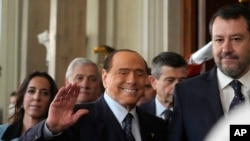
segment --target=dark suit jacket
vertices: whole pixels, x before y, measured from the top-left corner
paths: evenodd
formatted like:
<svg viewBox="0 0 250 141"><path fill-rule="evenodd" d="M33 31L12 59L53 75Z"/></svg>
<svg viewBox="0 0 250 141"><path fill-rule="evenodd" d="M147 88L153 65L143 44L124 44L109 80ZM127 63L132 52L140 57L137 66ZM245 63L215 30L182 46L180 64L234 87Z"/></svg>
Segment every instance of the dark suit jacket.
<svg viewBox="0 0 250 141"><path fill-rule="evenodd" d="M140 108L146 112L153 115L157 117L156 112L156 104L155 100L156 96L155 98L146 103L143 104L138 107ZM161 119L165 122L165 126L166 126L168 130L167 131L168 133L170 120L166 121L161 118L159 119Z"/></svg>
<svg viewBox="0 0 250 141"><path fill-rule="evenodd" d="M144 103L138 107L149 113L156 116L156 109L155 98L153 98L153 99L146 103Z"/></svg>
<svg viewBox="0 0 250 141"><path fill-rule="evenodd" d="M222 117L224 113L222 107L218 85L217 79L216 68L213 68L212 70L196 77L187 80L183 82L179 83L175 86L174 103L174 110L172 120L170 126L169 141L202 141L211 128L217 121L218 119Z"/></svg>
<svg viewBox="0 0 250 141"><path fill-rule="evenodd" d="M76 110L83 108L90 110L89 114L82 117L78 120L78 122L69 129L65 131L60 135L54 138L53 140L62 141L102 141L125 141L125 137L121 127L119 123L115 117L102 96L102 97L95 102L86 104L76 105ZM140 130L142 141L166 141L166 129L164 125L163 126L163 121L139 109L136 110L139 120ZM27 132L23 135L20 139L24 141L39 140L43 140L42 132L44 124L44 121L43 121Z"/></svg>

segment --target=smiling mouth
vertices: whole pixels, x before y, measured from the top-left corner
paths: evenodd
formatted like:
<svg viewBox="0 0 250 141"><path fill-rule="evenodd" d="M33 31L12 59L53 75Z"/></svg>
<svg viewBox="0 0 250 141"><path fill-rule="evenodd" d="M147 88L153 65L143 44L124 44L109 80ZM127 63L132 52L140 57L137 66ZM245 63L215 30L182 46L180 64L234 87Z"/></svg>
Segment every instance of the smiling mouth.
<svg viewBox="0 0 250 141"><path fill-rule="evenodd" d="M134 93L138 90L134 89L127 89L123 88L122 90L128 93Z"/></svg>

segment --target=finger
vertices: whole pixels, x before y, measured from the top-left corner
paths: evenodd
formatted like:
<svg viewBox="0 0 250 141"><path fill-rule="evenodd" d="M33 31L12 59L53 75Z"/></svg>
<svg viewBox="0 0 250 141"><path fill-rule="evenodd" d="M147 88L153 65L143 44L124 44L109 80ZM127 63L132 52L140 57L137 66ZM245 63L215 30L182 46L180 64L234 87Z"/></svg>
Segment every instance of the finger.
<svg viewBox="0 0 250 141"><path fill-rule="evenodd" d="M80 87L76 85L72 85L72 87L73 88L69 89L67 97L67 99L69 103L67 104L71 105L75 105L76 101L80 91Z"/></svg>
<svg viewBox="0 0 250 141"><path fill-rule="evenodd" d="M71 97L70 97L72 101L73 99L73 101L77 100L78 96L80 92L80 86L76 85L72 85L74 86L71 91Z"/></svg>
<svg viewBox="0 0 250 141"><path fill-rule="evenodd" d="M61 100L62 95L65 93L65 87L61 87L55 97L53 101L54 102L60 102Z"/></svg>
<svg viewBox="0 0 250 141"><path fill-rule="evenodd" d="M67 93L68 94L70 90L70 88L71 90L73 86L74 88L74 85L70 83L66 85L65 90Z"/></svg>

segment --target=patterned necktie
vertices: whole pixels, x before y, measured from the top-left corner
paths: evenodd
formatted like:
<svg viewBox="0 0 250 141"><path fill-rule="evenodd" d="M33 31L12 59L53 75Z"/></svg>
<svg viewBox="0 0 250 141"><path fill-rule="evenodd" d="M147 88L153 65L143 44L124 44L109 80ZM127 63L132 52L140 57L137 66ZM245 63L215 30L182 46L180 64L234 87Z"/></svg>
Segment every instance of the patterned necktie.
<svg viewBox="0 0 250 141"><path fill-rule="evenodd" d="M243 102L245 99L242 93L241 92L241 83L237 80L233 80L230 84L230 85L234 90L235 95L234 96L229 108L229 110L230 110L236 106L237 105Z"/></svg>
<svg viewBox="0 0 250 141"><path fill-rule="evenodd" d="M124 131L127 141L135 141L135 139L132 133L131 126L132 128L132 123L133 115L130 113L128 113L124 120L124 125L125 123L124 130Z"/></svg>

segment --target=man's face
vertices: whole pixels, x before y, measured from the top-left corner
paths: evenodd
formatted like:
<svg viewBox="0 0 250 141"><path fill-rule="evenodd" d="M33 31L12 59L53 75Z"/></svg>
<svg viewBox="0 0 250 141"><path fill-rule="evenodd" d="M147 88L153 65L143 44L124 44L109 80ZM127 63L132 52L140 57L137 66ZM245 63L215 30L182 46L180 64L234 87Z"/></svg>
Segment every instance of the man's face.
<svg viewBox="0 0 250 141"><path fill-rule="evenodd" d="M243 17L239 17L238 19L230 19L226 20L219 17L217 17L214 21L212 28L213 53L215 62L216 64L223 73L228 76L234 78L238 78L245 74L245 73L249 71L250 61L250 37L246 21Z"/></svg>
<svg viewBox="0 0 250 141"><path fill-rule="evenodd" d="M72 76L68 81L67 79L67 83L76 83L81 87L79 97L78 95L77 103L82 103L94 101L99 97L101 93L100 90L100 84L98 76L98 72L99 73L95 66L91 65L86 65L82 66L76 65L75 67L74 65Z"/></svg>
<svg viewBox="0 0 250 141"><path fill-rule="evenodd" d="M109 72L108 72L104 69L102 75L104 87L106 88L106 91L110 97L122 105L129 110L135 106L137 102L144 92L145 88L145 83L147 78L146 71L146 67L143 58L141 58L138 54L131 52L126 51L122 51L117 53L113 56L111 68Z"/></svg>
<svg viewBox="0 0 250 141"><path fill-rule="evenodd" d="M161 69L162 74L161 75L158 79L154 77L153 77L152 81L152 85L155 90L156 90L158 100L164 105L168 104L166 105L172 104L173 100L173 94L174 88L177 83L182 81L187 78L187 69L185 66L177 68L172 67L168 66L163 66Z"/></svg>

